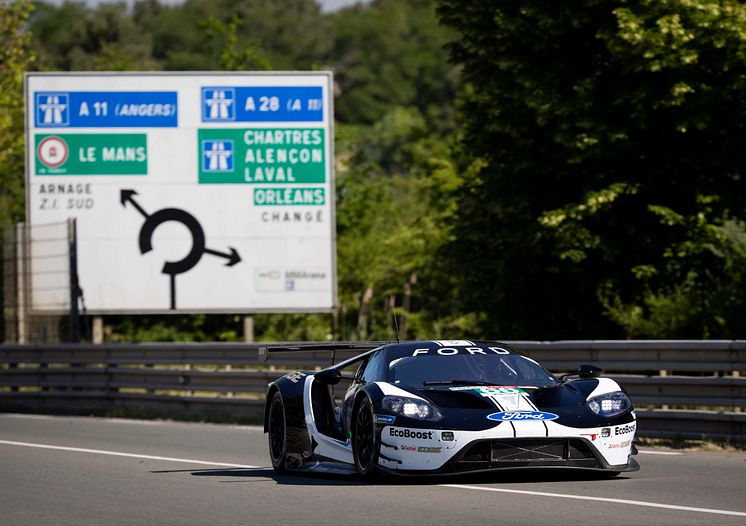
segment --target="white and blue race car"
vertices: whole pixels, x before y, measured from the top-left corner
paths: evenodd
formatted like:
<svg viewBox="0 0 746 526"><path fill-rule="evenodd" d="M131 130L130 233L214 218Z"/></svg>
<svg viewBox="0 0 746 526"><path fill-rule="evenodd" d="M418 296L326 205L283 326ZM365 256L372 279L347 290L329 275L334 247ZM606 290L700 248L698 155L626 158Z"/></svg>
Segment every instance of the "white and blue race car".
<svg viewBox="0 0 746 526"><path fill-rule="evenodd" d="M264 422L273 468L278 472L289 470L312 471L354 471L366 478L381 472L407 475L461 473L523 468L568 468L590 470L611 475L640 469L633 457L636 419L632 403L622 387L610 378L600 377L602 370L591 365L581 365L576 374L556 377L530 358L499 342L452 341L424 341L380 344L321 344L262 348L262 356L285 351L356 349L365 352L320 371L298 371L286 375L268 385ZM333 389L344 378L351 383L338 404ZM351 369L355 375L342 374Z"/></svg>

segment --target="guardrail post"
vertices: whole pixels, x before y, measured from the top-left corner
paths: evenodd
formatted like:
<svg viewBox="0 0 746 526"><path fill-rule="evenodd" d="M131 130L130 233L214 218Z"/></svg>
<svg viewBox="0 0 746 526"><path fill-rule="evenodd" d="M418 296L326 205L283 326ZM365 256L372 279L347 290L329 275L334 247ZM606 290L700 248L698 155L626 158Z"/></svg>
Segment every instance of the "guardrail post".
<svg viewBox="0 0 746 526"><path fill-rule="evenodd" d="M185 371L189 372L192 371L193 367L191 363L187 363L184 367ZM194 391L190 389L185 391L185 395L188 396L194 396Z"/></svg>
<svg viewBox="0 0 746 526"><path fill-rule="evenodd" d="M736 404L736 396L738 393L738 388L733 386L732 391L732 395L733 399L732 410L737 413L741 413L743 411L741 407ZM733 378L740 378L740 371L735 370L731 372Z"/></svg>
<svg viewBox="0 0 746 526"><path fill-rule="evenodd" d="M18 223L16 226L16 270L17 312L17 343L22 344L27 343L27 336L28 332L27 323L27 304L26 300L28 296L27 283L27 265L28 261L27 254L27 231L25 227L25 223Z"/></svg>
<svg viewBox="0 0 746 526"><path fill-rule="evenodd" d="M659 370L659 376L662 377L666 377L669 375L669 371L665 370ZM667 404L663 404L660 406L662 410L667 410L669 409L669 405Z"/></svg>
<svg viewBox="0 0 746 526"><path fill-rule="evenodd" d="M92 333L92 344L102 344L104 341L104 337L103 320L101 316L93 316Z"/></svg>

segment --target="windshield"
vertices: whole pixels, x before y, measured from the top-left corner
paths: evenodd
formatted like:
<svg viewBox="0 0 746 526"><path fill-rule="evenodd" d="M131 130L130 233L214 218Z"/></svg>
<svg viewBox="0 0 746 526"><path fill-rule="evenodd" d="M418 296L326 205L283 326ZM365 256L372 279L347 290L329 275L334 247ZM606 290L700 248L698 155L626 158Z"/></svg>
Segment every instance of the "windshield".
<svg viewBox="0 0 746 526"><path fill-rule="evenodd" d="M471 383L478 385L533 387L550 387L558 384L557 379L535 362L521 355L515 354L501 354L483 355L458 354L452 355L406 356L393 359L388 365L387 374L387 382L412 386L455 385L467 385Z"/></svg>

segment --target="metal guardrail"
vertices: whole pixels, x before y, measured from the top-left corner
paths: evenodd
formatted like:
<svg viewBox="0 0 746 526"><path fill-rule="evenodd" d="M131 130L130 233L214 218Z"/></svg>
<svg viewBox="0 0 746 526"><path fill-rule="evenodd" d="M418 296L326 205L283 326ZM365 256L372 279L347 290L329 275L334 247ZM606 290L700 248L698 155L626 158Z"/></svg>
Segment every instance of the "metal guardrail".
<svg viewBox="0 0 746 526"><path fill-rule="evenodd" d="M269 364L284 370L258 369L258 349L266 344L234 344L230 343L176 344L30 345L0 345L0 410L78 413L108 413L117 408L170 414L179 413L208 416L229 415L250 419L260 419L267 383L282 375L291 364L316 369L329 365L329 354L324 352L297 352L278 358L273 356ZM654 437L713 438L746 441L746 382L746 341L564 341L560 342L508 342L555 372L573 371L579 363L592 363L605 369L628 390L637 406L647 408L638 410L640 436ZM359 351L337 351L338 361Z"/></svg>

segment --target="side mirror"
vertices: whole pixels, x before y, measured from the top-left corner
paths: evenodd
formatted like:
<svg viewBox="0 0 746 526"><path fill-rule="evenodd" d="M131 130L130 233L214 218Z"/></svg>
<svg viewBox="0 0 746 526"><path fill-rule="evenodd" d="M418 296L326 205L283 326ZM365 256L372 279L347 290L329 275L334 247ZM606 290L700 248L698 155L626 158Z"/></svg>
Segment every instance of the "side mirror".
<svg viewBox="0 0 746 526"><path fill-rule="evenodd" d="M319 372L314 375L314 379L319 382L323 384L330 385L334 385L338 383L342 377L342 372L338 369L333 368L331 369L326 369Z"/></svg>
<svg viewBox="0 0 746 526"><path fill-rule="evenodd" d="M602 368L593 365L587 364L581 364L578 368L577 373L580 379L587 379L596 378L602 375L604 371Z"/></svg>

